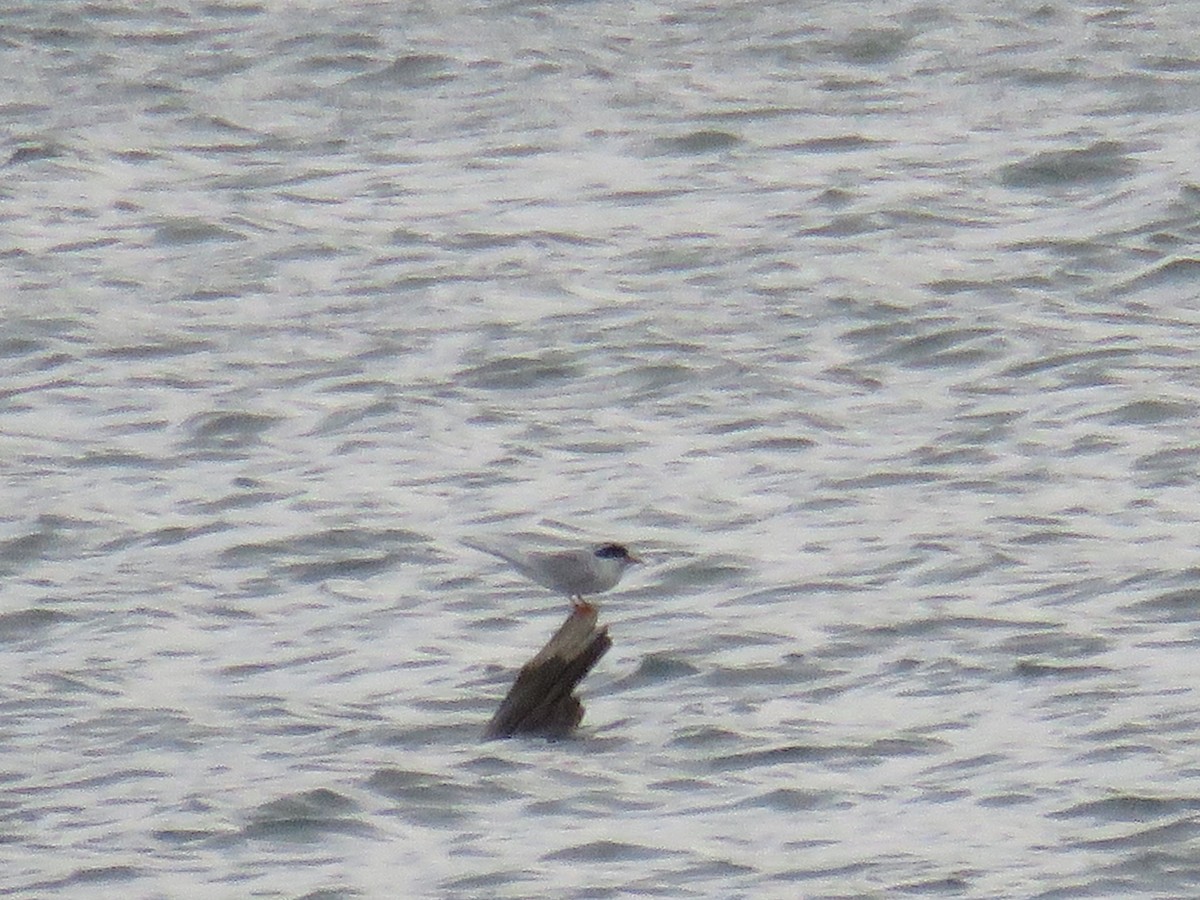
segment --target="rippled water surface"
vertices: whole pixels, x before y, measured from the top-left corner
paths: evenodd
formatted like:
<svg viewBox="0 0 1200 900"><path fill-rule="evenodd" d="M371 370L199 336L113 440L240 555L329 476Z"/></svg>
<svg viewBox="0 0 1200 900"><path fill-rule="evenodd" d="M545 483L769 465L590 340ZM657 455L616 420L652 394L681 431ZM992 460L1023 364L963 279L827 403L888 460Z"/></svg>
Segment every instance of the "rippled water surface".
<svg viewBox="0 0 1200 900"><path fill-rule="evenodd" d="M0 675L0 896L33 897L1183 897L1200 895L1200 252L1200 8L1191 3L564 3L42 2L0 5ZM616 645L582 686L588 717L575 740L479 742L479 733L518 667L562 620L568 605L459 541L511 534L538 545L620 538L648 559L601 603Z"/></svg>

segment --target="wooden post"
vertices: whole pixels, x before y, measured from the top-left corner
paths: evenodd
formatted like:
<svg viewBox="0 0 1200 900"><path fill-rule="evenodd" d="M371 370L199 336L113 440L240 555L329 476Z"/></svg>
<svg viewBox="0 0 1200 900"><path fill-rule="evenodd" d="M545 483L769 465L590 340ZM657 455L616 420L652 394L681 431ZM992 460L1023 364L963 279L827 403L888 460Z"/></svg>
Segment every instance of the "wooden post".
<svg viewBox="0 0 1200 900"><path fill-rule="evenodd" d="M565 737L581 722L585 709L573 690L612 645L606 627L597 628L597 610L589 604L576 606L569 617L544 646L519 672L514 683L484 731L484 739L505 738L520 734L531 734L554 738Z"/></svg>

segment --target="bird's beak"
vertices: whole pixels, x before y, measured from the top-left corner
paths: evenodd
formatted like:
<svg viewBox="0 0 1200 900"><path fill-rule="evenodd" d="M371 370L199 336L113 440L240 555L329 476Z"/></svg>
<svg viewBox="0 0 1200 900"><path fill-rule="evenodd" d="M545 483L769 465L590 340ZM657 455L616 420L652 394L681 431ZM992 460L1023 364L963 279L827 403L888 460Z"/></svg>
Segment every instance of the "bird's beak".
<svg viewBox="0 0 1200 900"><path fill-rule="evenodd" d="M645 562L642 558L632 554L628 554L628 558L631 563L636 564L642 564Z"/></svg>

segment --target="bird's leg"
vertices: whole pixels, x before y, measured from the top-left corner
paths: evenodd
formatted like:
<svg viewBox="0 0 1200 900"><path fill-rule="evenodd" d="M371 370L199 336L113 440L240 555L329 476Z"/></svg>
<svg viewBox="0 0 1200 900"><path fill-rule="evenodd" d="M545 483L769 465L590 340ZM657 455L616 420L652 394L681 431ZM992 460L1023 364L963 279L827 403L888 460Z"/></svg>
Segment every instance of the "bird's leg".
<svg viewBox="0 0 1200 900"><path fill-rule="evenodd" d="M583 595L575 595L571 597L573 612L586 613L594 611L594 605L583 599Z"/></svg>

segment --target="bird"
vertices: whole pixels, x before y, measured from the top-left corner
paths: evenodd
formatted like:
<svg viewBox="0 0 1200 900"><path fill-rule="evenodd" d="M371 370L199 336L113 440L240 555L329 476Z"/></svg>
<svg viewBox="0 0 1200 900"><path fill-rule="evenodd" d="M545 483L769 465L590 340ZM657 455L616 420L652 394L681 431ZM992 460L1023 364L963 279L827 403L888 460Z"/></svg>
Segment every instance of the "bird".
<svg viewBox="0 0 1200 900"><path fill-rule="evenodd" d="M617 584L628 567L643 562L623 544L608 542L581 548L556 551L526 551L506 542L479 539L461 541L468 547L497 557L507 562L531 581L571 598L574 611L594 610L593 605L583 600L584 596L609 590Z"/></svg>

